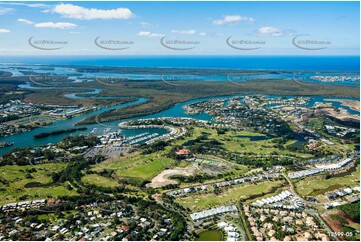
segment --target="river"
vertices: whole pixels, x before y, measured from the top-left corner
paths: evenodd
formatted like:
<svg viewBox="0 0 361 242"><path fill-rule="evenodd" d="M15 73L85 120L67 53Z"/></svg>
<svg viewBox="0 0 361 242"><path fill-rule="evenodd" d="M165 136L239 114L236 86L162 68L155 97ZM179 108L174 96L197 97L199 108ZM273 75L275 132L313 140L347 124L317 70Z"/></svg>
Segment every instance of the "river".
<svg viewBox="0 0 361 242"><path fill-rule="evenodd" d="M97 110L85 114L61 121L58 121L50 125L43 127L39 127L27 132L17 134L6 137L0 138L0 142L14 142L14 146L5 147L0 149L0 156L1 156L9 152L14 148L26 147L50 144L48 143L54 144L60 141L65 137L70 135L65 133L40 139L34 139L33 136L40 133L71 128L77 123L90 116L95 115L114 109L118 109L144 103L148 100L144 98L139 98L138 100L109 107L102 107ZM183 108L184 105L207 100L211 100L215 98L228 98L238 96L242 96L242 94L237 95L233 95L213 97L195 99L180 103L177 104L168 109L158 113L135 118L128 119L100 124L99 123L77 127L87 127L88 131L77 131L70 134L73 135L78 135L82 133L90 133L94 128L98 128L96 135L102 134L105 128L107 127L111 129L110 131L114 131L118 129L117 127L120 121L135 120L141 118L174 117L186 117L210 121L212 120L212 116L205 113L201 113L196 115L190 115L186 114ZM142 129L140 130L123 130L122 134L126 137L138 134L144 132L164 134L166 131L162 129ZM360 113L349 108L336 101L326 101L337 107L341 107L346 109L352 114L359 115ZM324 101L325 97L318 96L314 96L305 106L312 107L316 102L320 102ZM81 93L73 93L71 94L67 94L67 97L72 98L86 98L75 95ZM90 92L95 92L100 93L102 89L98 89ZM91 93L89 92L84 92L80 94ZM357 99L349 98L353 100L359 100Z"/></svg>

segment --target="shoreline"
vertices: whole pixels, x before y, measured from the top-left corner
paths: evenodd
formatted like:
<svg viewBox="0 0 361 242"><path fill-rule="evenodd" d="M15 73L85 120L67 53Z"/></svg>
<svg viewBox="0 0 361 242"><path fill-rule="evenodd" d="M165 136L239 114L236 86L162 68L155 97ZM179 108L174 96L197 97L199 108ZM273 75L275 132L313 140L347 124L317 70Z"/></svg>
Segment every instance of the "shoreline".
<svg viewBox="0 0 361 242"><path fill-rule="evenodd" d="M118 121L125 119L142 118L150 115L154 115L165 111L172 108L176 105L180 105L183 103L189 102L196 101L200 99L215 98L229 97L238 96L263 96L261 95L269 96L273 96L296 97L316 97L331 98L323 101L332 100L343 100L340 98L351 99L342 101L358 101L352 99L356 97L345 96L345 97L340 96L318 95L303 95L299 94L295 95L271 94L251 94L245 93L241 94L239 93L234 94L218 95L205 96L194 98L187 99L187 100L169 104L164 106L161 110L150 110L141 114L120 114L118 117L104 121L104 123ZM126 108L115 109L121 111L126 111L129 109L136 108L148 103L152 103L148 97L148 102L131 106L125 107ZM87 122L82 123L82 121L76 124L76 126L81 125L89 125L97 123L92 115ZM336 98L337 99L332 99L332 97ZM360 110L355 110L358 111Z"/></svg>
<svg viewBox="0 0 361 242"><path fill-rule="evenodd" d="M360 111L360 101L358 100L352 100L336 99L325 99L325 101L329 101L338 102L345 106L346 106L355 111L361 112Z"/></svg>

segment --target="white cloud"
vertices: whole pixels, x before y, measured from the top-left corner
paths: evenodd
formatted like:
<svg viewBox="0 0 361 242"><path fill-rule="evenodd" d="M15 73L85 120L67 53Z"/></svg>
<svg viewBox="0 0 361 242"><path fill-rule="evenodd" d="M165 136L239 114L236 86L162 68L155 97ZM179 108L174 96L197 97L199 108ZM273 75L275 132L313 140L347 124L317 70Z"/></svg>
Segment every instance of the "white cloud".
<svg viewBox="0 0 361 242"><path fill-rule="evenodd" d="M147 22L139 22L139 26L140 25L143 27L149 27L153 25Z"/></svg>
<svg viewBox="0 0 361 242"><path fill-rule="evenodd" d="M86 8L79 6L71 4L63 4L63 3L55 6L52 12L60 14L62 17L67 18L79 19L83 20L104 19L128 19L135 16L134 15L129 8L119 8L107 10L102 9L90 8Z"/></svg>
<svg viewBox="0 0 361 242"><path fill-rule="evenodd" d="M31 21L26 19L19 18L21 19L17 19L17 22L20 22L26 24L31 25L35 24Z"/></svg>
<svg viewBox="0 0 361 242"><path fill-rule="evenodd" d="M147 31L142 31L138 33L138 36L147 37L161 37L165 35L162 34L154 33Z"/></svg>
<svg viewBox="0 0 361 242"><path fill-rule="evenodd" d="M227 15L222 19L217 19L212 21L214 25L219 25L230 24L239 22L252 23L256 21L251 17L247 17L238 15Z"/></svg>
<svg viewBox="0 0 361 242"><path fill-rule="evenodd" d="M281 36L285 35L285 32L279 29L272 27L262 27L257 30L257 34L263 36Z"/></svg>
<svg viewBox="0 0 361 242"><path fill-rule="evenodd" d="M0 33L7 33L12 32L10 30L6 29L0 29Z"/></svg>
<svg viewBox="0 0 361 242"><path fill-rule="evenodd" d="M32 4L23 4L21 5L29 7L34 8L45 8L49 7L49 5L36 3L37 4L34 3ZM20 5L22 4L18 4Z"/></svg>
<svg viewBox="0 0 361 242"><path fill-rule="evenodd" d="M204 32L202 32L198 35L202 36L206 36L206 33Z"/></svg>
<svg viewBox="0 0 361 242"><path fill-rule="evenodd" d="M26 3L10 2L0 2L0 4L5 5L23 6L25 6L35 8L44 8L49 7L49 5L38 3Z"/></svg>
<svg viewBox="0 0 361 242"><path fill-rule="evenodd" d="M170 32L175 33L188 35L192 35L196 33L196 30L176 30L174 29Z"/></svg>
<svg viewBox="0 0 361 242"><path fill-rule="evenodd" d="M10 8L6 8L0 7L0 15L9 14L7 13L11 13L16 9Z"/></svg>
<svg viewBox="0 0 361 242"><path fill-rule="evenodd" d="M66 29L72 29L76 27L77 27L77 25L72 23L66 22L49 22L35 23L31 21L26 19L23 19L19 18L21 19L17 19L17 21L25 24L32 25L33 25L38 28L49 28Z"/></svg>
<svg viewBox="0 0 361 242"><path fill-rule="evenodd" d="M42 28L51 28L64 29L73 28L77 27L77 25L72 23L64 22L45 22L41 23L38 23L34 25L35 27Z"/></svg>

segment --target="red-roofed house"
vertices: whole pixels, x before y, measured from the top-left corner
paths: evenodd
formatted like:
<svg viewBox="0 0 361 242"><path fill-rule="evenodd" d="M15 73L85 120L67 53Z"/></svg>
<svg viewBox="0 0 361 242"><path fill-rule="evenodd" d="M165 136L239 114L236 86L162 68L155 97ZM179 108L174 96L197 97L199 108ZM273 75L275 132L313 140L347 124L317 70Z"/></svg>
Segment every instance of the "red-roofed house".
<svg viewBox="0 0 361 242"><path fill-rule="evenodd" d="M177 150L176 155L189 155L189 150L183 149L178 151Z"/></svg>

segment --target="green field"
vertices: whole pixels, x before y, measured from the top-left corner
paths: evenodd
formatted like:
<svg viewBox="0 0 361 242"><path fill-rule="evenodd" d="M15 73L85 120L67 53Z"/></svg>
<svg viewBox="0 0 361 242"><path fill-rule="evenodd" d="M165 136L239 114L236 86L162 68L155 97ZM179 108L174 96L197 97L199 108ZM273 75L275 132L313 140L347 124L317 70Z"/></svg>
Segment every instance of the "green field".
<svg viewBox="0 0 361 242"><path fill-rule="evenodd" d="M175 142L176 145L181 145L186 142L190 140L194 140L198 137L202 135L202 133L209 133L209 139L215 139L220 142L224 144L222 147L229 151L234 152L246 153L261 154L269 154L273 152L276 152L281 155L293 155L298 156L304 158L312 158L313 156L309 154L295 152L284 149L285 150L280 150L279 148L275 147L275 143L273 143L274 138L266 139L266 135L260 133L249 131L229 131L224 134L218 134L216 130L194 127L192 135L190 137L186 137L184 140L180 140ZM265 137L265 140L260 140L252 141L246 136L259 137ZM285 147L293 143L297 143L297 140L291 140L285 144ZM245 136L241 138L239 136Z"/></svg>
<svg viewBox="0 0 361 242"><path fill-rule="evenodd" d="M173 167L176 165L176 161L166 156L171 147L167 146L165 150L145 155L139 153L135 153L130 156L106 160L99 164L92 166L93 171L99 172L105 169L114 170L117 176L123 178L137 178L143 180L150 180L165 169ZM234 136L254 136L261 137L266 135L260 133L245 131L230 131L225 134L218 135L216 130L193 127L194 128L191 136L185 138L174 142L173 146L177 145L181 145L202 135L202 133L210 133L208 139L215 139L223 143L224 143L223 147L230 150L236 150L240 152L248 152L256 154L264 153L265 154L279 150L273 147L272 139L257 141L250 141L249 138L238 138ZM220 158L215 156L203 155L202 158L218 162L230 163L231 167L226 171L233 177L237 177L248 171L247 167ZM97 181L92 180L88 175L82 179L90 183L96 184L103 186L107 184L106 178L101 178L98 176L92 175ZM303 156L309 156L311 155L287 151L286 150L278 153L283 154ZM186 167L190 163L182 161L176 166L181 167ZM109 181L109 186L115 186L117 182L113 181Z"/></svg>
<svg viewBox="0 0 361 242"><path fill-rule="evenodd" d="M304 179L294 183L296 190L300 195L305 196L315 196L344 187L350 187L359 186L360 178L360 167L358 164L356 171L352 172L351 174L340 177L332 177L326 180L324 174L306 177Z"/></svg>
<svg viewBox="0 0 361 242"><path fill-rule="evenodd" d="M114 187L119 186L119 184L116 180L95 174L87 174L82 177L82 182L91 184L103 187Z"/></svg>
<svg viewBox="0 0 361 242"><path fill-rule="evenodd" d="M32 200L39 199L54 198L65 195L75 195L77 194L75 190L68 190L65 186L65 184L57 183L52 183L51 173L59 171L67 165L60 163L54 163L52 164L44 164L33 166L19 166L15 165L9 166L4 166L0 167L0 177L1 181L0 186L0 195L1 199L0 204L5 204L23 200ZM33 178L26 178L26 173L30 174ZM35 168L36 172L29 172L31 168Z"/></svg>
<svg viewBox="0 0 361 242"><path fill-rule="evenodd" d="M176 202L182 206L193 211L199 211L214 207L231 204L237 204L240 199L247 199L252 195L256 195L269 192L274 188L281 186L283 183L283 181L269 181L256 184L245 184L237 185L227 188L221 188L221 192L218 196L212 192L207 194L206 193L200 194L194 194L189 196L176 199Z"/></svg>
<svg viewBox="0 0 361 242"><path fill-rule="evenodd" d="M148 180L152 178L165 169L174 165L175 164L175 160L165 157L162 153L158 152L150 154L146 155L142 155L138 153L133 154L127 157L114 159L105 161L97 165L92 166L94 171L100 171L106 169L110 169L115 170L117 175L120 177L134 177L139 178L144 180Z"/></svg>
<svg viewBox="0 0 361 242"><path fill-rule="evenodd" d="M196 240L197 241L223 241L223 236L222 232L215 230L209 230L207 231L201 232Z"/></svg>

